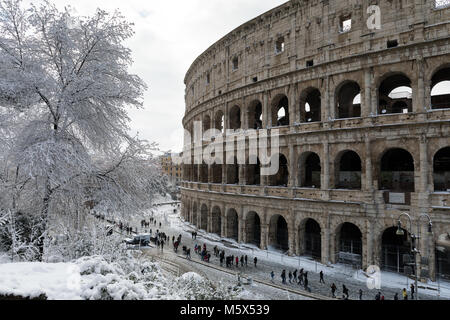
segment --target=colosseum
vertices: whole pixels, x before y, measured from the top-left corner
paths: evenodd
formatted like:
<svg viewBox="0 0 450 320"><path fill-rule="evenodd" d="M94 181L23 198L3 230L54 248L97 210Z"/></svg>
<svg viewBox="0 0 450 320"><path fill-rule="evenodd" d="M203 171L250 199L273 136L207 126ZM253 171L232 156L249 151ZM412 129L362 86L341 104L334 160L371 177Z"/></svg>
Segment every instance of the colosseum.
<svg viewBox="0 0 450 320"><path fill-rule="evenodd" d="M200 121L204 131L214 127L225 136L228 128L243 132L254 128L257 132L279 130L279 171L273 175L261 175L261 162L251 163L247 157L246 163L211 164L190 162L183 164L182 201L182 217L200 229L265 249L272 248L290 255L309 256L326 264L345 263L365 269L372 264L393 272L406 273L412 241L421 253L417 256L418 270L422 278L450 277L450 32L450 0L291 0L243 24L212 45L194 61L185 76L185 96L186 108L182 126L193 136L194 123ZM184 155L224 141L204 138L199 145L185 138ZM235 143L231 149L223 146L227 159L238 151ZM417 241L410 234L420 236Z"/></svg>

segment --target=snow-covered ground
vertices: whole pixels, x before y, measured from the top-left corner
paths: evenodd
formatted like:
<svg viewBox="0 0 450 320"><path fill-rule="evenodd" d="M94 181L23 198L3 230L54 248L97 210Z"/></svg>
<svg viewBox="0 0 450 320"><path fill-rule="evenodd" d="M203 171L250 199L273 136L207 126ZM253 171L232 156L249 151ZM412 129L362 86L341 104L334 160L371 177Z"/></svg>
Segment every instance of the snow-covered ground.
<svg viewBox="0 0 450 320"><path fill-rule="evenodd" d="M269 271L274 270L277 282L282 269L293 270L302 268L309 272L310 283L317 292L329 296L329 283L335 282L340 290L339 284L344 284L350 288L351 294L355 299L359 288L363 289L366 298L372 299L379 290L377 289L370 290L367 286L368 277L363 270L355 270L350 266L341 264L325 265L306 257L287 256L275 249L262 250L252 244L239 244L233 239L224 239L215 234L206 233L202 230L198 230L197 240L192 240L190 232L197 229L193 226L179 219L179 211L173 213L174 205L163 205L146 216L155 216L158 222L162 222L162 228L158 228L159 224L153 227L153 230L160 229L172 236L182 234L182 245L187 245L193 247L196 243L201 245L205 243L210 251L216 245L221 249L225 249L227 255L235 254L235 256L248 255L250 265L256 255L258 259L258 266L262 267L256 270L244 267L243 271L269 281ZM406 287L409 292L409 287L413 281L405 276L397 273L381 271L381 290L388 300L397 292L401 298L400 290ZM442 281L438 282L432 282L430 280L426 283L419 283L419 294L421 298L432 299L450 299L450 283ZM315 279L321 270L324 272L328 286L316 286ZM135 227L142 218L136 217ZM211 262L219 264L214 257ZM296 285L289 285L293 287L300 288ZM162 203L166 200L159 199Z"/></svg>

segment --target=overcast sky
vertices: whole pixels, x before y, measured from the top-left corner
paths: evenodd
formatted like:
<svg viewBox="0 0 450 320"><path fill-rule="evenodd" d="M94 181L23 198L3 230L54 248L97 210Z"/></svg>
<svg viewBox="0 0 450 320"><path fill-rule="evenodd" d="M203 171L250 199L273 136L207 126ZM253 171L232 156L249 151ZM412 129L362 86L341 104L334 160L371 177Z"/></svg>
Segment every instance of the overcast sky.
<svg viewBox="0 0 450 320"><path fill-rule="evenodd" d="M68 5L72 6L78 15L91 15L97 7L111 12L117 9L131 22L135 24L135 36L128 44L134 54L134 64L130 72L138 74L147 84L149 88L145 95L143 110L131 112L132 121L131 126L134 131L139 131L141 138L159 143L161 150L182 151L183 137L182 119L184 115L184 76L193 61L213 43L243 23L287 1L288 0L176 0L172 1L154 0L52 0L61 9Z"/></svg>

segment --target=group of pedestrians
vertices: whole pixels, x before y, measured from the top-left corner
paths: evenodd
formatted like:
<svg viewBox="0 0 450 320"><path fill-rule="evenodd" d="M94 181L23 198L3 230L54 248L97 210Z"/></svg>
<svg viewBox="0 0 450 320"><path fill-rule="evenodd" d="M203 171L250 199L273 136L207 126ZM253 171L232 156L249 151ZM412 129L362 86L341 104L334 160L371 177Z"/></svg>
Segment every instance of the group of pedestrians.
<svg viewBox="0 0 450 320"><path fill-rule="evenodd" d="M302 267L297 275L297 270L296 268L293 272L289 271L287 276L286 275L286 271L287 270L283 269L281 275L281 280L283 284L287 284L287 278L288 276L288 279L289 283L294 284L303 285L304 289L307 291L311 292L311 290L308 285L309 284L308 275L308 271L305 271ZM270 274L271 278L271 281L274 282L275 273L272 270ZM320 277L320 282L324 282L323 277L323 273L321 270Z"/></svg>

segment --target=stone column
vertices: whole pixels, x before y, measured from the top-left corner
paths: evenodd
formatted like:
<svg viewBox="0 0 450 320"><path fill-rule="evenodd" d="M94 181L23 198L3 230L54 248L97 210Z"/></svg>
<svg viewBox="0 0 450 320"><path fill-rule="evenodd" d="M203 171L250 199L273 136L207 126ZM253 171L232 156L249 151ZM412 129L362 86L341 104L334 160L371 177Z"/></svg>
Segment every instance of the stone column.
<svg viewBox="0 0 450 320"><path fill-rule="evenodd" d="M425 135L422 135L420 138L419 151L420 149L420 187L419 191L422 192L427 192L428 190L428 166L429 168L428 162L427 143L427 139Z"/></svg>
<svg viewBox="0 0 450 320"><path fill-rule="evenodd" d="M364 185L362 185L362 188L368 191L372 191L374 189L373 182L372 164L371 155L371 143L370 139L368 135L366 135L365 138L365 180L363 181Z"/></svg>
<svg viewBox="0 0 450 320"><path fill-rule="evenodd" d="M244 231L245 226L245 222L243 218L244 214L244 208L242 205L240 209L240 213L238 216L238 242L241 243L245 242L245 229Z"/></svg>
<svg viewBox="0 0 450 320"><path fill-rule="evenodd" d="M364 270L367 268L368 264L368 249L367 245L369 241L372 241L368 238L370 238L366 232L363 232L362 237L362 269Z"/></svg>
<svg viewBox="0 0 450 320"><path fill-rule="evenodd" d="M264 92L263 96L262 111L263 118L262 120L262 124L263 128L268 128L266 127L271 126L271 119L269 119L269 101L268 92Z"/></svg>
<svg viewBox="0 0 450 320"><path fill-rule="evenodd" d="M289 172L288 187L293 187L296 185L295 178L296 177L295 172L295 165L294 167L295 161L295 150L292 142L289 142Z"/></svg>
<svg viewBox="0 0 450 320"><path fill-rule="evenodd" d="M246 181L245 170L246 165L244 164L240 164L239 167L239 185L246 185Z"/></svg>
<svg viewBox="0 0 450 320"><path fill-rule="evenodd" d="M373 115L377 115L378 113L378 89L375 85L375 78L373 74L374 73L372 73L370 81L371 85L370 83L371 92L370 95L371 99L370 108L371 112Z"/></svg>
<svg viewBox="0 0 450 320"><path fill-rule="evenodd" d="M328 117L332 120L336 119L336 112L335 99L335 95L331 88L330 87L330 79L329 78L327 91L328 97L328 104L325 106L323 107L328 108L328 115L327 119L324 121L329 121L328 118Z"/></svg>
<svg viewBox="0 0 450 320"><path fill-rule="evenodd" d="M374 241L375 227L374 229L375 223L372 221L368 220L367 219L366 224L367 231L365 232L366 236L366 243L365 241L366 250L365 250L367 258L366 259L366 265L364 269L366 269L368 265L373 265L374 263Z"/></svg>
<svg viewBox="0 0 450 320"><path fill-rule="evenodd" d="M268 231L269 227L267 223L261 223L261 249L265 250L267 248L268 244Z"/></svg>
<svg viewBox="0 0 450 320"><path fill-rule="evenodd" d="M293 84L291 84L289 88L289 116L289 126L293 126L295 122L300 122L299 119L297 112L298 110L298 104L297 89L297 85Z"/></svg>
<svg viewBox="0 0 450 320"><path fill-rule="evenodd" d="M208 183L213 183L213 166L209 164L208 167Z"/></svg>
<svg viewBox="0 0 450 320"><path fill-rule="evenodd" d="M423 59L424 58L420 57L416 60L417 68L417 93L416 97L417 101L413 106L413 112L426 112L427 110L427 105L425 102L425 92L424 71Z"/></svg>
<svg viewBox="0 0 450 320"><path fill-rule="evenodd" d="M325 86L323 90L323 94L321 100L321 118L322 122L326 122L329 121L330 113L330 99L329 84L330 78L328 75L325 79Z"/></svg>
<svg viewBox="0 0 450 320"><path fill-rule="evenodd" d="M291 209L289 213L289 218L287 222L288 224L288 247L289 247L288 251L288 255L291 256L295 254L295 249L296 245L295 238L295 226L294 211Z"/></svg>
<svg viewBox="0 0 450 320"><path fill-rule="evenodd" d="M321 189L326 190L328 190L330 187L329 183L330 179L330 170L329 151L329 144L326 140L323 144L323 148L324 152L323 157L323 172L322 176Z"/></svg>
<svg viewBox="0 0 450 320"><path fill-rule="evenodd" d="M211 201L208 201L208 205L207 220L207 232L210 233L212 232L212 208Z"/></svg>
<svg viewBox="0 0 450 320"><path fill-rule="evenodd" d="M328 264L330 261L330 229L327 227L322 230L321 231L321 262L324 264Z"/></svg>
<svg viewBox="0 0 450 320"><path fill-rule="evenodd" d="M227 236L226 232L227 228L226 209L226 208L225 204L222 205L221 216L221 237L225 237Z"/></svg>
<svg viewBox="0 0 450 320"><path fill-rule="evenodd" d="M370 102L371 104L371 90L372 92L371 79L372 74L370 68L368 68L364 70L364 82L363 95L361 95L361 116L364 117L368 117L372 112Z"/></svg>
<svg viewBox="0 0 450 320"><path fill-rule="evenodd" d="M225 161L223 162L225 162L222 166L222 184L226 184L227 182L227 166Z"/></svg>

